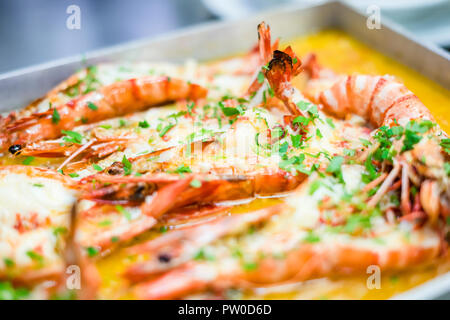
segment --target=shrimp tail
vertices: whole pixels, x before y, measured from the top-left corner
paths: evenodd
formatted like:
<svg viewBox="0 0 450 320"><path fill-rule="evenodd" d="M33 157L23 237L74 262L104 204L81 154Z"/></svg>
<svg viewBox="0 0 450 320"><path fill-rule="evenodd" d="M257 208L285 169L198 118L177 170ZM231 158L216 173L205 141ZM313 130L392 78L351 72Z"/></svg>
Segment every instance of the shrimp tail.
<svg viewBox="0 0 450 320"><path fill-rule="evenodd" d="M257 49L259 53L259 64L257 69L254 75L250 86L247 91L247 95L250 96L255 93L261 88L262 84L257 77L262 67L268 63L272 57L272 52L277 49L278 45L278 38L272 45L271 41L271 37L270 28L265 22L261 22L257 27L258 33L258 40Z"/></svg>

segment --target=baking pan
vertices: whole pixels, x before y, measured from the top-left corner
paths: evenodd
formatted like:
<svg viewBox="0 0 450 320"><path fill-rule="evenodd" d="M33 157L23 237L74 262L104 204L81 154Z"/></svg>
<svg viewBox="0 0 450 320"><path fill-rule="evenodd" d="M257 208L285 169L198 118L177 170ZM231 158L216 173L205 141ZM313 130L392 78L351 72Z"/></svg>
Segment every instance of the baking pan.
<svg viewBox="0 0 450 320"><path fill-rule="evenodd" d="M39 65L0 75L0 113L25 106L29 102L41 96L58 83L83 66L102 62L143 60L180 62L188 58L194 58L200 60L209 60L246 51L255 43L256 25L263 20L270 24L274 37L281 37L285 40L321 30L331 28L340 29L381 52L414 69L450 90L450 55L433 44L418 40L399 26L382 17L380 29L369 29L366 25L367 19L365 15L337 1L333 1L314 6L288 6L241 20L207 23L155 38L145 39ZM450 272L394 297L400 299L450 299Z"/></svg>

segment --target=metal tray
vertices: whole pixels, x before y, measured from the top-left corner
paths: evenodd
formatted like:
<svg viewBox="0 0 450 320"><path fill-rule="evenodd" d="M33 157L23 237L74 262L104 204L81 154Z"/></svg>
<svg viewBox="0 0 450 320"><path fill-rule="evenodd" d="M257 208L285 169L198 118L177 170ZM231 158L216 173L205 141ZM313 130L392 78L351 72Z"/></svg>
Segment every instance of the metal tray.
<svg viewBox="0 0 450 320"><path fill-rule="evenodd" d="M361 13L337 1L314 6L290 6L257 15L243 20L207 23L155 38L136 41L117 46L14 71L0 75L0 113L25 106L29 102L41 96L55 85L86 64L93 64L101 62L127 60L182 61L188 57L204 60L214 59L248 50L255 43L256 25L263 20L270 24L275 37L288 39L329 28L340 29L381 52L413 68L446 88L450 90L450 54L432 44L420 41L397 25L382 17L382 29L368 29L366 25L367 18ZM393 298L401 299L450 299L450 272Z"/></svg>

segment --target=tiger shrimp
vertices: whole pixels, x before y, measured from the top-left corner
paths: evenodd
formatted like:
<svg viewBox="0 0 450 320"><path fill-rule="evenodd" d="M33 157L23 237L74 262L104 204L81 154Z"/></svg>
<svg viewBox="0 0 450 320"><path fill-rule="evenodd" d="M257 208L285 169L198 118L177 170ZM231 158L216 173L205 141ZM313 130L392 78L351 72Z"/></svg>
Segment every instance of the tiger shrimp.
<svg viewBox="0 0 450 320"><path fill-rule="evenodd" d="M445 219L449 216L450 184L445 168L449 160L449 152L444 147L448 142L447 134L439 128L427 107L406 87L391 76L352 75L348 76L335 74L330 70L321 67L314 57L309 59L305 69L311 78L306 86L306 95L323 106L324 110L338 117L354 114L358 115L377 128L373 131L370 145L359 155L359 160L364 161L371 166L373 161L385 168L393 168L384 179L378 179L378 190L369 203L373 207L390 188L401 186L401 211L403 218L421 221L428 221L432 224L445 225ZM374 171L373 180L380 173Z"/></svg>
<svg viewBox="0 0 450 320"><path fill-rule="evenodd" d="M136 296L142 299L172 299L207 290L223 292L230 288L250 289L255 287L279 283L293 282L337 275L364 273L369 265L378 265L383 271L396 270L428 263L441 254L442 242L438 232L428 227L412 231L410 224L403 222L401 229L397 223L389 223L376 212L360 213L356 202L366 199L361 189L365 186L360 177L356 182L354 171L363 172L365 167L357 165L347 165L343 167L344 184L332 177L313 175L282 203L276 207L276 214L271 213L274 209L269 207L260 222L252 232L247 231L251 225L245 222L256 218L258 214L250 213L239 220L239 216L222 219L235 219L236 229L230 228L229 233L218 231L216 237L208 236L209 231L206 225L196 226L193 230L172 231L175 239L181 236L196 249L186 256L180 255L176 243L170 241L170 232L163 238L168 240L167 246L156 239L129 250L136 252L151 252L155 259L161 255L173 257L170 261L156 262L152 260L129 267L124 276L139 283L133 288ZM215 222L210 223L212 230L230 225L224 220L222 226ZM354 197L351 203L341 197L351 191Z"/></svg>
<svg viewBox="0 0 450 320"><path fill-rule="evenodd" d="M59 137L64 130L69 130L82 123L90 123L142 110L148 107L176 100L197 100L206 96L207 90L201 86L178 79L174 79L165 76L161 77L148 76L116 82L85 94L64 104L55 106L44 112L34 113L27 117L21 118L11 122L2 129L1 144L1 150L11 149L14 154L25 144L42 140L55 138Z"/></svg>
<svg viewBox="0 0 450 320"><path fill-rule="evenodd" d="M116 243L121 243L134 237L152 228L164 214L175 209L193 205L199 206L212 204L223 201L240 199L251 196L251 182L244 178L192 175L179 176L168 174L141 175L140 177L97 175L83 179L81 183L87 183L81 196L79 224L80 228L78 241L86 248L96 254L109 248Z"/></svg>
<svg viewBox="0 0 450 320"><path fill-rule="evenodd" d="M237 120L226 132L213 138L207 140L169 148L128 159L132 171L145 176L158 175L158 172L187 173L206 175L219 178L224 177L238 181L245 181L245 188L243 188L244 182L231 184L236 189L236 193L248 198L281 195L294 189L307 176L302 173L287 172L278 166L279 156L275 151L273 156L266 157L258 155L258 144L263 144L263 137L258 137L265 135L268 128L265 121L260 120L258 126L248 116ZM121 179L126 179L126 169L123 162L117 161L105 168L102 173L93 175L92 178L101 181L105 179L111 183L120 183ZM229 192L223 195L223 200L234 200ZM277 142L275 136L271 141L275 146ZM257 142L255 137L260 138Z"/></svg>
<svg viewBox="0 0 450 320"><path fill-rule="evenodd" d="M140 263L132 265L123 275L130 280L135 282L144 280L152 275L156 275L170 268L173 268L187 262L204 246L209 244L222 237L236 235L251 227L265 222L273 215L277 214L282 209L281 205L275 205L271 207L249 212L245 214L228 216L205 222L170 232L155 239L142 243L136 245L127 249L130 254L134 254L151 253L150 259Z"/></svg>

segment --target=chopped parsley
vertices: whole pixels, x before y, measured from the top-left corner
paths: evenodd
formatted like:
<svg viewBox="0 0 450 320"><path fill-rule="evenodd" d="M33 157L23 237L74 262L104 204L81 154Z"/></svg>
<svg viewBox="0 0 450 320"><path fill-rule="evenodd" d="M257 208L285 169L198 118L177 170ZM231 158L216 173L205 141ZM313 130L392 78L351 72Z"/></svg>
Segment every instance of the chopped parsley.
<svg viewBox="0 0 450 320"><path fill-rule="evenodd" d="M94 111L98 110L98 108L94 103L90 102L87 103L88 108Z"/></svg>
<svg viewBox="0 0 450 320"><path fill-rule="evenodd" d="M206 260L211 261L215 260L215 257L209 253L207 252L202 248L194 255L193 259L196 260Z"/></svg>
<svg viewBox="0 0 450 320"><path fill-rule="evenodd" d="M311 119L303 116L299 116L297 117L293 120L294 125L295 124L299 124L303 126L307 126L311 120L309 120Z"/></svg>
<svg viewBox="0 0 450 320"><path fill-rule="evenodd" d="M191 169L187 166L181 165L172 172L180 174L187 173L192 173Z"/></svg>
<svg viewBox="0 0 450 320"><path fill-rule="evenodd" d="M323 138L323 136L320 130L317 128L316 131L316 136L320 137L319 138L319 139Z"/></svg>
<svg viewBox="0 0 450 320"><path fill-rule="evenodd" d="M125 175L129 175L131 174L132 166L131 162L127 159L126 155L123 155L122 161L124 172Z"/></svg>
<svg viewBox="0 0 450 320"><path fill-rule="evenodd" d="M98 225L104 227L109 226L113 223L111 221L106 219L107 220L104 220L98 223Z"/></svg>
<svg viewBox="0 0 450 320"><path fill-rule="evenodd" d="M436 124L428 120L424 120L420 122L415 122L417 121L412 120L405 126L403 145L401 152L412 150L415 144L417 144L423 138L418 134L424 134Z"/></svg>
<svg viewBox="0 0 450 320"><path fill-rule="evenodd" d="M310 186L309 195L312 195L322 186L323 182L319 179L317 179L312 182Z"/></svg>
<svg viewBox="0 0 450 320"><path fill-rule="evenodd" d="M345 232L353 234L354 233L359 229L370 229L372 225L370 216L359 214L352 214L347 218L346 223L343 230Z"/></svg>
<svg viewBox="0 0 450 320"><path fill-rule="evenodd" d="M19 300L27 298L30 294L29 290L25 288L20 287L18 288L14 288L11 283L12 282L6 281L0 281L0 300Z"/></svg>
<svg viewBox="0 0 450 320"><path fill-rule="evenodd" d="M372 144L369 140L361 138L359 138L360 142L364 145L363 146L367 148L368 147Z"/></svg>
<svg viewBox="0 0 450 320"><path fill-rule="evenodd" d="M98 249L94 247L88 247L87 246L86 251L89 257L93 257L97 255L99 253L99 249Z"/></svg>
<svg viewBox="0 0 450 320"><path fill-rule="evenodd" d="M260 71L257 76L257 80L259 84L262 84L264 81L264 74Z"/></svg>
<svg viewBox="0 0 450 320"><path fill-rule="evenodd" d="M345 156L347 156L351 157L355 156L356 152L355 150L351 149L344 149L343 152Z"/></svg>
<svg viewBox="0 0 450 320"><path fill-rule="evenodd" d="M244 111L240 111L238 108L232 107L227 107L221 102L217 103L225 116L230 117L232 116L242 114L240 113Z"/></svg>
<svg viewBox="0 0 450 320"><path fill-rule="evenodd" d="M302 142L302 135L291 135L291 140L293 147L298 148L301 146Z"/></svg>
<svg viewBox="0 0 450 320"><path fill-rule="evenodd" d="M174 124L170 124L166 126L161 129L159 133L159 136L162 137L170 130L176 125Z"/></svg>
<svg viewBox="0 0 450 320"><path fill-rule="evenodd" d="M341 169L344 159L342 156L336 156L332 158L326 170L326 172L334 174L341 182L343 182L342 171Z"/></svg>
<svg viewBox="0 0 450 320"><path fill-rule="evenodd" d="M74 131L70 131L62 130L61 133L66 135L63 138L64 141L71 143L78 144L82 144L83 136L83 135L79 133Z"/></svg>
<svg viewBox="0 0 450 320"><path fill-rule="evenodd" d="M310 230L303 240L306 242L311 243L315 243L320 242L320 237L316 234L315 234L313 230Z"/></svg>
<svg viewBox="0 0 450 320"><path fill-rule="evenodd" d="M444 169L447 175L450 176L450 162L446 162L445 164L444 162Z"/></svg>
<svg viewBox="0 0 450 320"><path fill-rule="evenodd" d="M192 103L187 104L187 110L189 111L187 111L190 116L194 115L193 114L193 110L195 106L195 105L192 101Z"/></svg>
<svg viewBox="0 0 450 320"><path fill-rule="evenodd" d="M26 252L27 256L40 265L43 265L44 259L44 257L40 254L32 250Z"/></svg>
<svg viewBox="0 0 450 320"><path fill-rule="evenodd" d="M121 128L126 126L127 124L127 122L123 119L119 119L119 127L121 127Z"/></svg>
<svg viewBox="0 0 450 320"><path fill-rule="evenodd" d="M145 120L138 123L139 127L144 128L148 128L150 127L149 123Z"/></svg>
<svg viewBox="0 0 450 320"><path fill-rule="evenodd" d="M445 149L443 150L448 154L450 154L450 138L445 138L447 139L442 139L440 143L440 146Z"/></svg>
<svg viewBox="0 0 450 320"><path fill-rule="evenodd" d="M375 167L372 162L372 155L369 155L365 161L365 168L367 173L364 173L362 176L362 181L366 183L368 183L372 181L378 177L379 175Z"/></svg>
<svg viewBox="0 0 450 320"><path fill-rule="evenodd" d="M67 231L68 231L66 227L65 227L59 226L61 227L56 227L53 229L53 233L55 237L56 237L63 234L67 233Z"/></svg>
<svg viewBox="0 0 450 320"><path fill-rule="evenodd" d="M14 260L13 260L9 258L5 258L3 259L5 266L9 268L14 267L15 263Z"/></svg>
<svg viewBox="0 0 450 320"><path fill-rule="evenodd" d="M251 271L253 271L257 269L258 268L258 264L255 262L247 262L243 264L243 269L248 272Z"/></svg>
<svg viewBox="0 0 450 320"><path fill-rule="evenodd" d="M33 161L36 158L32 156L29 156L25 158L22 162L23 165L30 165Z"/></svg>
<svg viewBox="0 0 450 320"><path fill-rule="evenodd" d="M334 129L335 127L335 126L332 119L330 118L326 118L326 121L330 127Z"/></svg>
<svg viewBox="0 0 450 320"><path fill-rule="evenodd" d="M299 101L296 105L298 106L300 110L305 111L312 107L313 105L312 103L305 101Z"/></svg>
<svg viewBox="0 0 450 320"><path fill-rule="evenodd" d="M128 221L132 220L132 217L130 212L126 210L123 206L119 205L116 205L115 207L117 211L121 213L121 214L125 216L125 217Z"/></svg>
<svg viewBox="0 0 450 320"><path fill-rule="evenodd" d="M58 124L61 118L60 119L60 115L57 109L55 108L53 108L52 119L52 123L54 124Z"/></svg>
<svg viewBox="0 0 450 320"><path fill-rule="evenodd" d="M103 171L103 168L97 164L93 164L93 169L100 172L101 171Z"/></svg>

